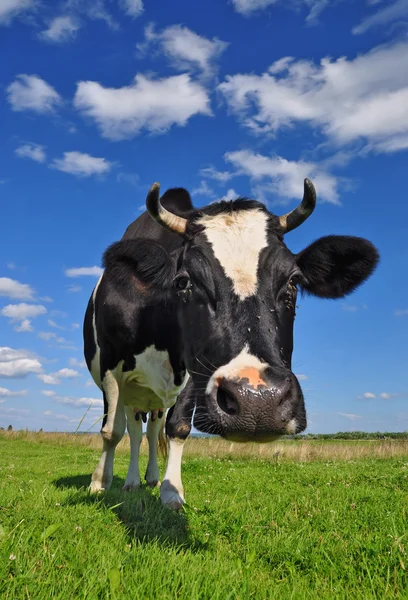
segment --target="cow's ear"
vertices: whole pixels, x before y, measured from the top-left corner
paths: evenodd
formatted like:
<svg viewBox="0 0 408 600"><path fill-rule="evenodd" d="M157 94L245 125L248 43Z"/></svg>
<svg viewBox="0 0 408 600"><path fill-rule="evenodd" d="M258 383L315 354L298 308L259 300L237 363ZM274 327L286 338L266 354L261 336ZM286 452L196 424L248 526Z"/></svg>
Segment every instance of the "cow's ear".
<svg viewBox="0 0 408 600"><path fill-rule="evenodd" d="M164 248L153 240L124 240L114 243L108 247L103 256L103 265L109 274L116 280L129 280L129 276L131 276L145 286L145 289L150 289L154 291L169 289L174 275L175 267L174 262Z"/></svg>
<svg viewBox="0 0 408 600"><path fill-rule="evenodd" d="M303 275L303 281L299 284L304 292L323 298L341 298L351 293L371 275L377 265L379 258L378 252L371 242L362 238L350 236L337 236L333 235L320 238L314 242L296 256L296 261Z"/></svg>

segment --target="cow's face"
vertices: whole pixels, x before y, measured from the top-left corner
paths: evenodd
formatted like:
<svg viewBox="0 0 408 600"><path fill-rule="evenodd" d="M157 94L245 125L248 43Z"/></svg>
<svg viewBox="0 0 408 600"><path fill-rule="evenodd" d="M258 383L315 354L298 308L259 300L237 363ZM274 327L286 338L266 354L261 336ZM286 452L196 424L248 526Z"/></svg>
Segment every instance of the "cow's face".
<svg viewBox="0 0 408 600"><path fill-rule="evenodd" d="M210 205L183 218L167 211L159 201L159 184L152 186L147 198L148 211L161 225L185 238L183 246L171 256L155 242L138 240L120 250L132 273L144 283L147 289L172 296L176 303L178 317L183 338L184 359L192 380L196 406L194 425L200 430L238 441L268 441L281 434L302 432L306 426L306 415L301 387L291 368L297 290L323 298L338 298L346 296L370 276L378 261L378 252L368 240L347 236L331 236L320 238L298 254L293 254L284 243L284 234L301 224L313 211L316 200L313 185L306 179L304 200L296 209L281 217L271 215L261 203L246 200ZM167 196L180 191L168 190Z"/></svg>
<svg viewBox="0 0 408 600"><path fill-rule="evenodd" d="M293 326L296 306L297 286L301 280L302 274L293 255L283 243L276 220L261 206L254 203L222 204L195 220L192 228L199 231L184 247L179 260L174 285L178 301L178 311L184 343L186 365L194 382L196 406L194 425L200 430L221 435L229 439L240 441L266 441L279 434L300 432L307 426L302 390L290 367L293 344ZM225 208L220 213L216 208Z"/></svg>

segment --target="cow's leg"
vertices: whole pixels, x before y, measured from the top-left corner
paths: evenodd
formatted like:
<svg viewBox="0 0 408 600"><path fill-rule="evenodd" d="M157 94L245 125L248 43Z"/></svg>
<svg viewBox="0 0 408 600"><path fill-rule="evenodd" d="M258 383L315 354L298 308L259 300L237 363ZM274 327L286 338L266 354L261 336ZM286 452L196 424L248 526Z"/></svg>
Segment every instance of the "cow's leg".
<svg viewBox="0 0 408 600"><path fill-rule="evenodd" d="M186 387L180 395L176 403L169 411L166 422L166 434L168 438L168 456L167 467L161 487L160 495L162 503L174 510L179 510L184 503L184 493L181 476L181 466L184 444L191 431L191 424L194 407L194 400L191 393L192 385L191 379Z"/></svg>
<svg viewBox="0 0 408 600"><path fill-rule="evenodd" d="M116 447L124 435L126 420L123 402L120 401L119 388L118 382L113 371L107 370L102 380L102 386L104 398L104 410L105 414L101 430L101 434L103 441L103 451L99 462L92 476L90 487L90 492L97 492L110 489L113 477L113 469L114 455Z"/></svg>
<svg viewBox="0 0 408 600"><path fill-rule="evenodd" d="M143 435L142 424L142 419L140 418L136 421L134 410L130 405L125 407L127 422L127 428L130 440L130 462L123 490L128 491L136 488L140 486L139 461L139 451Z"/></svg>
<svg viewBox="0 0 408 600"><path fill-rule="evenodd" d="M157 457L157 445L159 437L159 434L164 425L164 409L160 409L159 411L152 411L150 414L147 429L147 438L149 446L149 458L145 476L145 479L148 486L155 487L160 484L160 478Z"/></svg>

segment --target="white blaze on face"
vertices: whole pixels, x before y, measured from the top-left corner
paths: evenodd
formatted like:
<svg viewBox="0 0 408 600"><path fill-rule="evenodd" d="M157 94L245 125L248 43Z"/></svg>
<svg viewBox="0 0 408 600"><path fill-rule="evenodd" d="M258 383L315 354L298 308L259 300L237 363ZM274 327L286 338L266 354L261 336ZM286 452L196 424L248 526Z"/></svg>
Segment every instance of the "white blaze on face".
<svg viewBox="0 0 408 600"><path fill-rule="evenodd" d="M258 209L252 209L220 214L215 216L205 215L196 222L205 227L204 234L211 245L215 256L220 263L225 273L232 281L234 291L242 300L255 294L257 290L257 273L260 251L267 246L267 227L268 215Z"/></svg>
<svg viewBox="0 0 408 600"><path fill-rule="evenodd" d="M233 359L229 363L218 368L213 374L207 383L206 392L207 395L211 394L220 379L230 379L247 377L250 381L254 374L257 380L262 378L262 372L268 367L267 363L263 362L254 355L250 354L248 345L245 345L242 351Z"/></svg>

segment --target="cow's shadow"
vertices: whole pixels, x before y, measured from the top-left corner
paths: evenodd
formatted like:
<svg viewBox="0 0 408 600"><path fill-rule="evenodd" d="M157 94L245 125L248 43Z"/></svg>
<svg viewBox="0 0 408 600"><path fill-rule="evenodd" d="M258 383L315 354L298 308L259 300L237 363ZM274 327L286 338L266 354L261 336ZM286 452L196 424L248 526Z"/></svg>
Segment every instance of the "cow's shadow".
<svg viewBox="0 0 408 600"><path fill-rule="evenodd" d="M147 486L142 486L136 490L129 492L122 491L124 480L114 475L111 490L98 494L91 494L88 490L90 475L77 475L70 477L64 477L54 480L53 484L60 489L69 490L69 494L62 503L69 506L86 505L102 506L113 512L125 527L129 542L136 541L142 543L155 542L182 550L187 548L193 551L200 551L204 549L204 545L200 541L192 539L188 529L188 508L175 512L162 505L158 493Z"/></svg>

